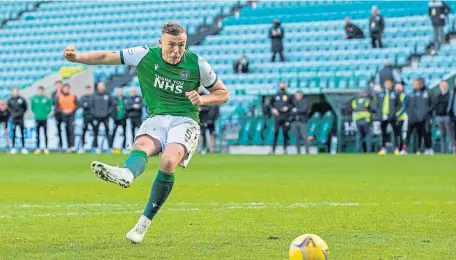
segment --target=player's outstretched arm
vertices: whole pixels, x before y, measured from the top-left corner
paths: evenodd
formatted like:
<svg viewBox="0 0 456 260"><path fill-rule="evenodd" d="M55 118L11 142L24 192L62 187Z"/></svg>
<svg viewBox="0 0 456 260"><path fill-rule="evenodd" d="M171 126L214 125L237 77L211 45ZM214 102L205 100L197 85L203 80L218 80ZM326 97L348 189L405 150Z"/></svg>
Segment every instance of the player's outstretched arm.
<svg viewBox="0 0 456 260"><path fill-rule="evenodd" d="M121 65L121 60L120 53L117 51L108 52L110 51L90 51L86 53L79 54L74 46L70 45L64 49L63 54L64 58L71 62L80 63L90 65Z"/></svg>

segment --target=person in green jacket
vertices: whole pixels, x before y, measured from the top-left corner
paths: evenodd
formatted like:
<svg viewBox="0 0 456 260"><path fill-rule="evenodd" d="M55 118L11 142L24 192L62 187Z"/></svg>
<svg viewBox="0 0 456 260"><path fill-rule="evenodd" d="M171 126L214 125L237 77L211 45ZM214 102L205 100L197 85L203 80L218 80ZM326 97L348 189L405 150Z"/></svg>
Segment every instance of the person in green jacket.
<svg viewBox="0 0 456 260"><path fill-rule="evenodd" d="M36 144L37 148L35 154L41 154L40 143L40 128L43 128L44 132L45 146L44 153L49 155L48 146L47 123L48 116L52 108L52 100L48 97L44 95L44 87L39 85L38 89L38 93L31 98L31 104L32 112L34 113L36 122L36 129L37 135Z"/></svg>

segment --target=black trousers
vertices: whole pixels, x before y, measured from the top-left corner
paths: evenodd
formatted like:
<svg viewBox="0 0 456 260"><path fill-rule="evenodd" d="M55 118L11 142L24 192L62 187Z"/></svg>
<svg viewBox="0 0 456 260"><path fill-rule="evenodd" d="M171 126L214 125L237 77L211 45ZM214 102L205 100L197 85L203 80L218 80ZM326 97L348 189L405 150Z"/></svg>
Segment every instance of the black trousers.
<svg viewBox="0 0 456 260"><path fill-rule="evenodd" d="M67 149L74 147L74 116L75 115L72 114L68 115L62 115L57 121L57 128L59 140L59 145L62 150L63 147L62 126L62 124L65 124L66 139L67 145Z"/></svg>
<svg viewBox="0 0 456 260"><path fill-rule="evenodd" d="M283 49L282 51L278 51L278 52L273 51L271 61L274 62L275 62L275 58L277 53L279 53L280 58L281 62L284 62L285 60L285 58L283 54Z"/></svg>
<svg viewBox="0 0 456 260"><path fill-rule="evenodd" d="M386 121L381 121L382 142L382 148L386 148L386 144L389 140L390 136L387 132L388 123L389 124L390 124L393 130L394 139L394 143L393 144L396 149L400 149L402 146L402 134L401 136L403 121L391 120L384 120Z"/></svg>
<svg viewBox="0 0 456 260"><path fill-rule="evenodd" d="M372 35L371 38L372 48L377 48L377 42L379 48L383 48L382 37L381 35Z"/></svg>
<svg viewBox="0 0 456 260"><path fill-rule="evenodd" d="M139 129L142 123L142 121L140 117L133 117L131 119L130 117L131 127L132 138L133 138L132 142L134 145L134 142L136 134L136 129Z"/></svg>
<svg viewBox="0 0 456 260"><path fill-rule="evenodd" d="M43 128L44 133L45 145L46 150L48 147L48 142L47 125L47 120L36 120L36 134L37 132L36 147L38 149L40 149L40 141L41 133L40 129Z"/></svg>
<svg viewBox="0 0 456 260"><path fill-rule="evenodd" d="M410 139L414 129L416 129L416 130L418 137L418 151L420 151L421 150L423 139L426 150L432 148L432 135L429 122L426 120L423 121L410 123L409 121L407 132L406 143L408 145L410 141Z"/></svg>
<svg viewBox="0 0 456 260"><path fill-rule="evenodd" d="M114 139L116 135L116 132L119 126L122 127L123 135L123 137L122 148L126 149L126 119L122 119L124 120L114 120L114 128L112 134L111 142L112 146L114 143Z"/></svg>
<svg viewBox="0 0 456 260"><path fill-rule="evenodd" d="M278 139L278 137L280 129L282 129L284 140L284 150L286 150L288 145L289 137L290 124L287 120L281 119L276 118L274 124L274 136L272 149L274 153L275 151Z"/></svg>
<svg viewBox="0 0 456 260"><path fill-rule="evenodd" d="M404 144L404 141L402 135L402 130L404 121L400 120L397 120L393 126L393 130L395 139L395 148L401 150Z"/></svg>
<svg viewBox="0 0 456 260"><path fill-rule="evenodd" d="M81 139L82 143L82 147L84 147L85 143L85 137L87 132L89 128L90 125L93 132L95 127L94 128L93 119L91 118L84 118L82 131L82 135Z"/></svg>
<svg viewBox="0 0 456 260"><path fill-rule="evenodd" d="M94 132L94 136L93 147L98 147L98 137L100 124L102 124L103 123L105 130L106 141L107 139L109 148L112 148L111 140L109 132L109 117L104 117L102 118L95 118L94 122L95 120L94 126L95 124Z"/></svg>
<svg viewBox="0 0 456 260"><path fill-rule="evenodd" d="M206 132L209 131L209 135L211 136L215 134L215 124L213 123L203 123L201 126L201 131L200 135L202 139L202 149L204 150L208 150L209 148L209 143L206 137Z"/></svg>
<svg viewBox="0 0 456 260"><path fill-rule="evenodd" d="M16 128L19 127L21 134L21 138L22 148L25 148L25 144L24 127L24 119L22 118L18 118L20 119L14 119L12 120L13 126L12 125L13 136L12 145L13 149L15 147L16 135Z"/></svg>

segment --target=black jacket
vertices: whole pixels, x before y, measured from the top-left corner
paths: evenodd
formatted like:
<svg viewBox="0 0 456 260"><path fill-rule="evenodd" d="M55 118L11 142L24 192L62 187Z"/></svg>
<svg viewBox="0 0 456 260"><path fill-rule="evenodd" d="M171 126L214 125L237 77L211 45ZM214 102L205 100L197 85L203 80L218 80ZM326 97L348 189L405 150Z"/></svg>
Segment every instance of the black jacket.
<svg viewBox="0 0 456 260"><path fill-rule="evenodd" d="M377 16L371 16L369 19L369 28L370 36L373 37L379 37L383 33L385 24L384 23L384 17L380 14L375 15Z"/></svg>
<svg viewBox="0 0 456 260"><path fill-rule="evenodd" d="M54 116L57 121L62 115L58 108L57 101L57 91L55 91L57 90L53 91L51 95L51 99L53 103L54 111Z"/></svg>
<svg viewBox="0 0 456 260"><path fill-rule="evenodd" d="M284 37L285 32L284 32L283 28L279 25L277 26L275 25L269 29L269 37L271 40L271 51L274 52L279 52L283 50L283 44L282 40ZM276 33L275 37L274 35L273 37L272 33L274 30Z"/></svg>
<svg viewBox="0 0 456 260"><path fill-rule="evenodd" d="M451 106L450 102L451 102L450 94L451 96L453 94L451 92L447 92L444 96L440 93L439 92L435 98L434 109L436 117L437 116L446 116L450 115Z"/></svg>
<svg viewBox="0 0 456 260"><path fill-rule="evenodd" d="M432 100L429 92L427 87L423 87L422 89L418 90L413 90L413 92L408 95L408 100L406 106L406 111L408 118L409 122L413 123L422 122L430 118L433 107L432 104Z"/></svg>
<svg viewBox="0 0 456 260"><path fill-rule="evenodd" d="M27 103L25 99L19 96L17 97L11 97L8 101L8 110L10 111L11 115L11 119L23 119L24 117L25 112L26 112L28 107Z"/></svg>
<svg viewBox="0 0 456 260"><path fill-rule="evenodd" d="M127 118L142 118L143 104L143 100L141 96L130 96L125 99L125 106L126 114ZM139 108L135 108L132 106L136 104L141 106Z"/></svg>
<svg viewBox="0 0 456 260"><path fill-rule="evenodd" d="M93 97L93 102L92 113L95 118L105 118L111 115L113 111L114 107L111 96L109 94L105 93L102 94L98 92L96 92Z"/></svg>
<svg viewBox="0 0 456 260"><path fill-rule="evenodd" d="M0 122L7 122L9 119L11 115L10 111L7 109L6 109L2 111L0 109Z"/></svg>
<svg viewBox="0 0 456 260"><path fill-rule="evenodd" d="M84 95L79 99L78 107L82 108L83 110L83 118L86 119L92 119L93 117L92 113L93 103L93 95L86 95L88 94Z"/></svg>
<svg viewBox="0 0 456 260"><path fill-rule="evenodd" d="M310 108L308 100L305 96L303 99L299 100L299 101L294 98L293 99L293 108L291 109L292 121L297 121L306 123L307 121L308 123L309 112L310 114Z"/></svg>
<svg viewBox="0 0 456 260"><path fill-rule="evenodd" d="M456 120L456 89L454 89L449 93L451 93L451 97L450 103L451 101L449 112L451 118L453 118L453 120Z"/></svg>
<svg viewBox="0 0 456 260"><path fill-rule="evenodd" d="M382 122L383 121L396 119L396 112L400 110L401 106L400 98L395 91L390 91L386 89L384 90L378 94L377 102L378 106L377 110L380 114ZM389 114L386 116L389 118L384 118L383 111L383 107L385 95L389 95Z"/></svg>
<svg viewBox="0 0 456 260"><path fill-rule="evenodd" d="M273 98L271 104L271 108L274 108L278 110L279 114L279 116L272 115L278 120L290 120L291 109L293 108L292 96L291 96L286 93L281 93L283 92L276 94ZM284 107L288 107L288 108L287 112L283 112L282 110Z"/></svg>
<svg viewBox="0 0 456 260"><path fill-rule="evenodd" d="M202 124L214 124L218 118L219 116L219 106L201 106L200 109L199 114L200 120Z"/></svg>
<svg viewBox="0 0 456 260"><path fill-rule="evenodd" d="M344 28L346 33L347 39L359 39L364 38L364 34L362 30L356 25L352 23L347 23Z"/></svg>
<svg viewBox="0 0 456 260"><path fill-rule="evenodd" d="M444 26L445 24L446 19L447 15L451 12L451 8L443 1L429 1L428 6L428 13L431 20L433 26ZM442 13L444 16L443 20L441 17Z"/></svg>

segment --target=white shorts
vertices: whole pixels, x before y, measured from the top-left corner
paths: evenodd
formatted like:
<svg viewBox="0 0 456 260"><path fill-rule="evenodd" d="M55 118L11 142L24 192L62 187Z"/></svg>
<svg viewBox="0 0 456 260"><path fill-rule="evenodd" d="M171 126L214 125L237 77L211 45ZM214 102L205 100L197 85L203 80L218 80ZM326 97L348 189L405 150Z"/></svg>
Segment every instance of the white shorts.
<svg viewBox="0 0 456 260"><path fill-rule="evenodd" d="M145 135L151 136L151 137L161 142L161 153L165 150L167 144L174 143L182 144L185 148L185 156L179 164L179 166L185 168L188 164L197 147L200 131L200 127L198 123L192 119L187 117L166 115L158 115L146 119L142 124L136 135L135 140L140 136Z"/></svg>

